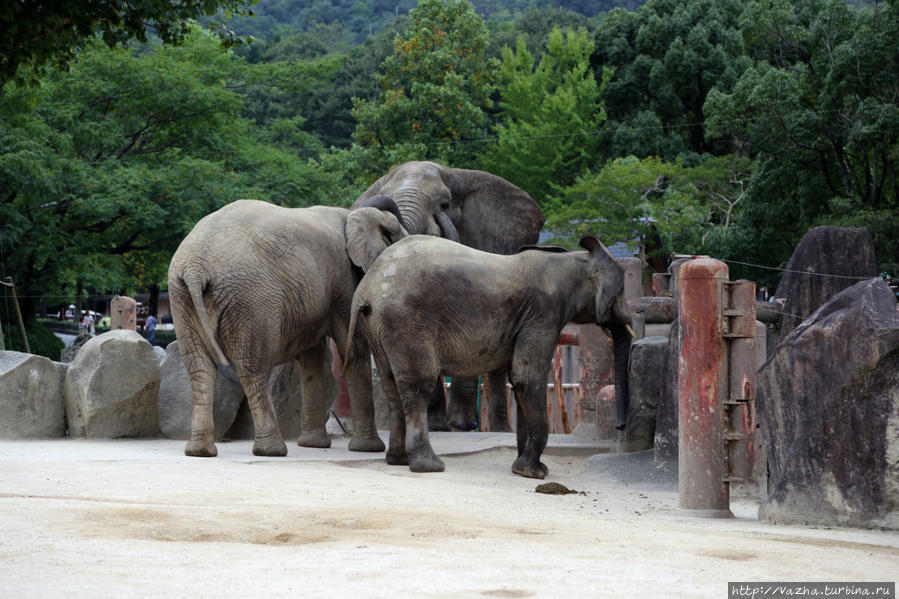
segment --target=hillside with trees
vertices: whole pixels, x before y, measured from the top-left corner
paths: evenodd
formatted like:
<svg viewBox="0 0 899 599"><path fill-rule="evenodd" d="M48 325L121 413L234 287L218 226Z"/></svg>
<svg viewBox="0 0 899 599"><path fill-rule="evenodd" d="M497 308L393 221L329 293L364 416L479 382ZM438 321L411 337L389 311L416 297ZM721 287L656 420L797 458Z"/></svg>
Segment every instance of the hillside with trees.
<svg viewBox="0 0 899 599"><path fill-rule="evenodd" d="M833 0L655 0L631 2L419 0L415 2L262 0L253 6L209 1L195 23L175 14L168 28L144 36L87 31L80 39L53 39L51 46L8 55L0 98L0 267L15 281L27 315L35 315L41 302L54 306L98 294L164 289L168 258L199 218L235 199L252 197L288 206L347 205L391 165L415 158L492 171L527 190L542 206L553 241L571 246L588 230L607 242L637 240L653 222L667 252L701 253L732 261L731 274L772 285L800 237L816 224L866 226L874 238L882 271L899 273L899 182L896 171L899 158L899 7L895 1L862 3ZM256 16L232 14L222 36L223 9L252 10Z"/></svg>

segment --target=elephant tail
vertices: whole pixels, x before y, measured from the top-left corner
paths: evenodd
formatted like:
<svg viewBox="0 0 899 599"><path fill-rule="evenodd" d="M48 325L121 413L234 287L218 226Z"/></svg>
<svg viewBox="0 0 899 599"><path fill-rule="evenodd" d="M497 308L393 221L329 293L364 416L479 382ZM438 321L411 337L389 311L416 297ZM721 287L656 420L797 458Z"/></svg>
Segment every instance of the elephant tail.
<svg viewBox="0 0 899 599"><path fill-rule="evenodd" d="M187 289L195 308L200 326L200 332L206 347L211 351L213 358L220 367L230 367L231 363L224 354L215 337L206 308L203 296L203 291L207 283L206 278L195 271L188 274L182 274L181 280Z"/></svg>
<svg viewBox="0 0 899 599"><path fill-rule="evenodd" d="M364 315L370 312L371 306L367 299L361 298L358 299L354 298L348 330L346 355L344 359L345 364L351 363L355 355L354 348L354 339L358 321L358 316L361 311Z"/></svg>

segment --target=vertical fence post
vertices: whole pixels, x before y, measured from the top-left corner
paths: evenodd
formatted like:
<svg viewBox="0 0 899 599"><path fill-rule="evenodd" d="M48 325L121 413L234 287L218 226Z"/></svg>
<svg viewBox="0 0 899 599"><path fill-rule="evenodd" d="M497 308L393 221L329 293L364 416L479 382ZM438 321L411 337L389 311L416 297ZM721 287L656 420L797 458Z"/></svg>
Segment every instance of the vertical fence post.
<svg viewBox="0 0 899 599"><path fill-rule="evenodd" d="M727 352L721 315L723 306L724 284L728 278L728 268L723 262L708 258L699 258L681 265L677 288L680 325L678 395L679 409L679 508L693 515L707 517L731 517L727 476L727 458L724 441L725 426L722 402L728 393Z"/></svg>
<svg viewBox="0 0 899 599"><path fill-rule="evenodd" d="M724 403L726 410L726 424L725 441L728 452L728 482L749 485L754 481L756 415L755 410L755 373L758 367L756 329L755 283L748 281L726 283L726 306L723 312L725 330L724 335L728 342L729 396Z"/></svg>
<svg viewBox="0 0 899 599"><path fill-rule="evenodd" d="M15 291L15 286L11 277L7 277L4 283L9 289L9 291L13 305L24 350L24 353L30 353L30 347L28 341L23 319Z"/></svg>

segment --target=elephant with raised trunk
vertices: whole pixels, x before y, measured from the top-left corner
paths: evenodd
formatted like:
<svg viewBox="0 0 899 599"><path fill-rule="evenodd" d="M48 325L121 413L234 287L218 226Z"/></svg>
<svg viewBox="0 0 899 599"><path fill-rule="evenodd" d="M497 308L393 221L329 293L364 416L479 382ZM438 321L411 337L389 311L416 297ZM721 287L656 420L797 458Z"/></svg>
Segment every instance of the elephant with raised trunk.
<svg viewBox="0 0 899 599"><path fill-rule="evenodd" d="M330 440L325 431L325 336L333 338L341 355L345 356L352 295L363 271L387 245L405 236L392 201L384 196L371 198L369 205L352 211L337 207L285 208L254 200L239 200L201 219L177 249L170 263L168 281L173 317L184 363L191 380L194 401L190 439L184 453L193 456L214 456L213 389L217 367L233 368L246 392L255 430L254 455L281 456L287 454L268 389L268 376L274 366L295 359L302 374L302 429L297 443L304 446L329 447ZM360 451L382 451L385 446L375 430L369 365L360 360L344 369L355 429L349 448ZM368 355L367 343L361 337L354 341L356 353Z"/></svg>
<svg viewBox="0 0 899 599"><path fill-rule="evenodd" d="M392 198L398 206L403 226L409 234L424 234L446 238L483 251L499 254L514 254L522 247L537 243L545 218L536 201L522 189L499 177L483 171L452 168L434 162L416 161L397 165L378 180L358 198L354 206L361 205L374 195L383 194ZM476 403L478 382L476 377L454 377L448 413L441 384L433 391L429 408L429 425L432 430L470 430L478 425ZM506 374L499 372L490 375L489 394L489 426L492 431L510 431L506 406Z"/></svg>
<svg viewBox="0 0 899 599"><path fill-rule="evenodd" d="M470 376L483 372L508 371L517 401L517 457L511 469L518 475L543 479L548 468L539 460L547 441L546 383L552 355L562 328L568 322L601 324L611 332L614 344L616 396L619 403L627 400L627 365L631 342L629 330L631 312L624 298L624 271L604 245L591 235L579 242L586 251L568 252L559 248L533 248L511 256L490 254L437 238L414 234L385 249L360 281L354 296L349 334L351 339L362 332L369 342L392 413L387 463L406 464L415 472L443 471L444 465L429 443L426 411L430 391L443 375Z"/></svg>

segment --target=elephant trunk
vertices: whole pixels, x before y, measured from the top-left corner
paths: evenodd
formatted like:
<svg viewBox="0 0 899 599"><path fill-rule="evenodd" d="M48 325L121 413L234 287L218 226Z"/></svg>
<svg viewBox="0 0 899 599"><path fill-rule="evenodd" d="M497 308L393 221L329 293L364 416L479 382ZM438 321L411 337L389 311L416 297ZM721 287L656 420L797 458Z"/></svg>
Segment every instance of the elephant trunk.
<svg viewBox="0 0 899 599"><path fill-rule="evenodd" d="M629 403L628 388L628 366L632 337L625 324L621 323L609 324L608 328L612 335L614 359L614 372L617 419L616 429L623 430L626 426Z"/></svg>
<svg viewBox="0 0 899 599"><path fill-rule="evenodd" d="M459 243L460 239L457 231L450 218L444 212L439 212L435 214L435 219L442 232L442 236L455 242Z"/></svg>

